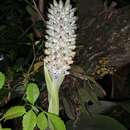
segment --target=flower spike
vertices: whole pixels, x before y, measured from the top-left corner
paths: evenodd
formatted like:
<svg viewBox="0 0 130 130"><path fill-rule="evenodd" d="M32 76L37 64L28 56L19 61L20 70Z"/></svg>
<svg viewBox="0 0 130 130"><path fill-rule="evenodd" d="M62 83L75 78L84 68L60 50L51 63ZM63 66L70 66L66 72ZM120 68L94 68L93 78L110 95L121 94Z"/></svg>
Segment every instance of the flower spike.
<svg viewBox="0 0 130 130"><path fill-rule="evenodd" d="M75 53L74 49L77 47L75 45L76 41L76 37L75 30L77 29L76 22L77 18L75 15L74 17L75 11L70 4L70 0L66 0L65 4L60 0L58 2L55 0L53 2L53 5L51 5L49 11L48 9L49 15L48 13L47 29L46 33L47 33L46 37L46 41L45 46L46 47L45 52L46 56L44 61L51 75L52 79L56 80L57 81L59 80L61 76L64 76L70 73L68 71L70 68L70 64L72 64Z"/></svg>

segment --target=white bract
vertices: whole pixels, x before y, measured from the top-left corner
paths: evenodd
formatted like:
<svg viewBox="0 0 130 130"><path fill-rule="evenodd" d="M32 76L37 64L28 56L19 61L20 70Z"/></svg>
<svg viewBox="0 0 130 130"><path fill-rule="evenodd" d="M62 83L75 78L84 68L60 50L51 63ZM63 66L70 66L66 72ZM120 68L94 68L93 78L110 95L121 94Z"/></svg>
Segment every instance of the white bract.
<svg viewBox="0 0 130 130"><path fill-rule="evenodd" d="M65 4L61 0L58 2L55 0L54 0L53 5L51 3L50 8L48 11L48 12L47 31L45 47L46 47L45 52L46 56L44 61L50 73L52 78L55 80L59 80L61 77L66 75L70 73L68 71L70 68L70 64L74 63L73 62L73 57L75 56L75 52L74 50L76 46L75 47L76 37L75 30L77 29L76 22L77 18L78 17L74 16L75 12L75 8L72 8L72 7L69 0L66 1Z"/></svg>

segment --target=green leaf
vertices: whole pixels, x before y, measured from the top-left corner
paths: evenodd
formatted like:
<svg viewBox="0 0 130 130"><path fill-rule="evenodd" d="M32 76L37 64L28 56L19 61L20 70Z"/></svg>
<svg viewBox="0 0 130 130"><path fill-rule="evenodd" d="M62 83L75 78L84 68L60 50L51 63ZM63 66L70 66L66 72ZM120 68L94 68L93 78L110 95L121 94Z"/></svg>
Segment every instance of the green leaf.
<svg viewBox="0 0 130 130"><path fill-rule="evenodd" d="M54 130L66 130L65 124L64 123L61 119L61 118L56 115L52 113L47 113L48 117L48 118L52 123L54 127Z"/></svg>
<svg viewBox="0 0 130 130"><path fill-rule="evenodd" d="M53 82L50 75L48 70L45 64L44 63L44 68L45 78L47 86L48 91L51 92L51 90L52 82Z"/></svg>
<svg viewBox="0 0 130 130"><path fill-rule="evenodd" d="M45 63L44 66L45 79L47 87L49 94L51 91L52 87L57 87L59 89L65 77L64 74L60 74L58 79L56 80L54 80L49 72L47 67Z"/></svg>
<svg viewBox="0 0 130 130"><path fill-rule="evenodd" d="M86 105L86 106L90 113L94 114L98 114L101 113L106 114L114 109L117 105L116 103L107 101L99 101L99 103L95 103L90 105Z"/></svg>
<svg viewBox="0 0 130 130"><path fill-rule="evenodd" d="M25 106L13 106L15 107L12 107L9 109L7 111L3 116L2 119L3 119L7 120L16 118L21 116L26 113L26 111L24 107Z"/></svg>
<svg viewBox="0 0 130 130"><path fill-rule="evenodd" d="M121 123L110 117L102 115L96 115L91 117L86 115L85 113L82 113L80 117L79 116L79 120L76 124L76 128L72 128L72 127L74 124L73 125L72 121L67 123L67 130L126 130L128 129L121 124Z"/></svg>
<svg viewBox="0 0 130 130"><path fill-rule="evenodd" d="M30 84L27 84L26 96L28 97L26 97L29 102L34 105L34 104L36 101L39 95L40 94L39 89L37 85L38 84L32 83L28 83Z"/></svg>
<svg viewBox="0 0 130 130"><path fill-rule="evenodd" d="M1 71L0 74L0 88L1 90L5 82L5 76Z"/></svg>
<svg viewBox="0 0 130 130"><path fill-rule="evenodd" d="M95 93L88 87L82 87L78 89L78 92L81 104L80 108L82 112L85 112L89 114L89 112L90 111L86 110L85 105L86 102L91 101L94 103L98 103L98 99Z"/></svg>
<svg viewBox="0 0 130 130"><path fill-rule="evenodd" d="M40 130L45 130L48 126L48 122L46 117L44 113L45 112L42 112L38 115L37 120L37 125Z"/></svg>
<svg viewBox="0 0 130 130"><path fill-rule="evenodd" d="M33 130L36 125L37 121L37 118L35 113L31 110L29 111L24 115L22 123L23 125L23 130Z"/></svg>

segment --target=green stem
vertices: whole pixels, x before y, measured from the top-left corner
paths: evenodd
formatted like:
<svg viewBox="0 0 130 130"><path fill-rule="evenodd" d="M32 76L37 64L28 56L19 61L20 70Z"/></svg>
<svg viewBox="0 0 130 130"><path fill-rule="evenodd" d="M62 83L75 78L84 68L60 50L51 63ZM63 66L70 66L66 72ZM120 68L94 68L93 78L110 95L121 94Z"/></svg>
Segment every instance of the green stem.
<svg viewBox="0 0 130 130"><path fill-rule="evenodd" d="M46 66L46 64L44 64L44 66L45 78L47 87L48 95L48 99L49 103L48 112L58 115L59 115L59 90L60 86L63 81L64 77L64 75L61 75L61 77L58 83L58 80L57 82L53 79L52 79ZM52 124L51 120L48 119L49 126L49 130L54 130L53 124Z"/></svg>
<svg viewBox="0 0 130 130"><path fill-rule="evenodd" d="M59 90L56 86L52 86L51 91L49 94L49 98L48 96L49 100L49 105L48 112L53 113L59 115Z"/></svg>
<svg viewBox="0 0 130 130"><path fill-rule="evenodd" d="M59 115L59 89L55 86L51 86L51 92L48 91L48 95L49 103L48 112L53 113L57 115ZM49 126L49 130L54 130L54 127L51 121L49 120L48 119Z"/></svg>

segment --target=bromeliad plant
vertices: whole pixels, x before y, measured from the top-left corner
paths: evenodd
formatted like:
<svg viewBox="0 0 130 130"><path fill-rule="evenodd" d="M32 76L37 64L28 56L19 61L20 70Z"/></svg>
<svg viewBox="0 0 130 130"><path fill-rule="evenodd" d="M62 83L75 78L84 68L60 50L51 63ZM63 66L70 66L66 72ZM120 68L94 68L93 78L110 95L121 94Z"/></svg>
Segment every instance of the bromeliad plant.
<svg viewBox="0 0 130 130"><path fill-rule="evenodd" d="M49 105L48 112L50 112L58 115L59 113L59 90L62 83L65 77L65 76L69 74L68 70L70 69L70 64L74 63L73 62L73 58L75 55L74 49L75 49L76 36L75 31L77 27L76 25L76 21L77 17L73 15L75 14L75 8L72 8L72 7L69 0L66 1L65 4L61 0L58 2L55 0L53 1L53 5L51 4L49 9L48 10L48 14L47 29L46 33L47 33L46 37L46 41L45 46L46 47L45 52L46 56L44 61L44 65L45 77L47 86L48 94Z"/></svg>

